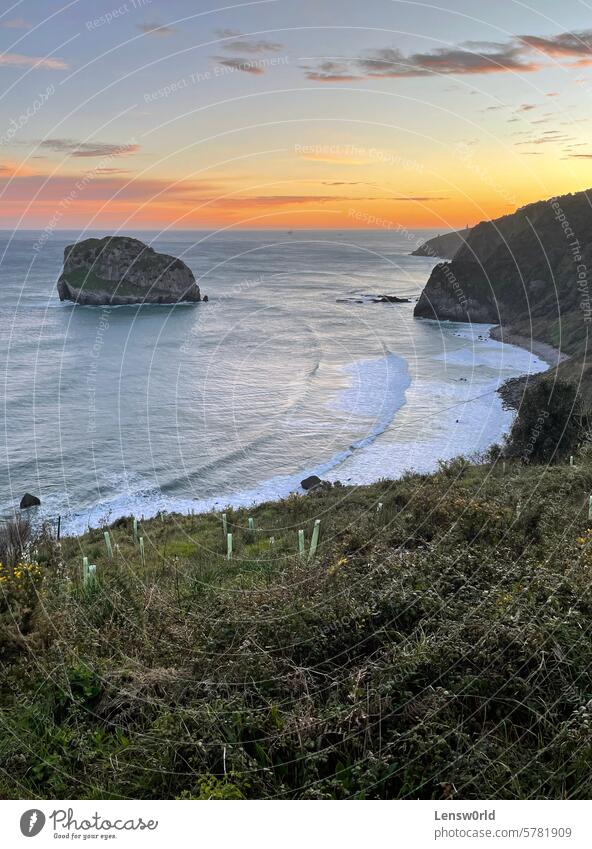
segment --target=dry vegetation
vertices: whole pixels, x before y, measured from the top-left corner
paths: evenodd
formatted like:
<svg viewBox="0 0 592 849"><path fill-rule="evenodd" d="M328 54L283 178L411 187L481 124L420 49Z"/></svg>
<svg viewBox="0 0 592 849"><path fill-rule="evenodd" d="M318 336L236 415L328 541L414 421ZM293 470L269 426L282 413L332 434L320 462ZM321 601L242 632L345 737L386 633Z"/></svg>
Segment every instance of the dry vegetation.
<svg viewBox="0 0 592 849"><path fill-rule="evenodd" d="M0 797L109 798L591 798L592 531L588 530L588 496L592 489L592 456L582 449L574 465L526 466L508 461L506 467L455 461L433 476L414 475L364 488L343 488L227 514L234 537L234 559L226 560L220 515L157 518L140 524L146 554L143 566L130 519L111 525L114 559L108 559L102 529L58 544L45 534L8 566L7 580L2 582L0 649L2 683L0 757ZM322 519L318 556L310 561L298 556L297 530L305 527L308 541L315 518ZM82 584L82 555L97 565L97 581ZM39 563L39 575L13 571L25 556ZM248 514L255 518L255 534L247 529Z"/></svg>

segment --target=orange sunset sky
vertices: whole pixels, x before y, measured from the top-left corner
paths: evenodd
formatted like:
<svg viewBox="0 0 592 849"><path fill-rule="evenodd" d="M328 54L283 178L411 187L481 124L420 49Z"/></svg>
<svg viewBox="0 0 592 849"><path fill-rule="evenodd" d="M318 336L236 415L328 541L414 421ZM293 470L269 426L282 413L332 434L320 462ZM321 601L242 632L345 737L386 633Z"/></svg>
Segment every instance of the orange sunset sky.
<svg viewBox="0 0 592 849"><path fill-rule="evenodd" d="M141 0L60 3L22 0L0 14L2 115L0 130L0 227L42 229L105 228L385 228L396 227L448 229L504 214L529 201L591 187L592 10L578 0L526 4L507 0L488 5L464 0L424 3L371 0L363 4L342 0L264 0L219 9L205 2Z"/></svg>

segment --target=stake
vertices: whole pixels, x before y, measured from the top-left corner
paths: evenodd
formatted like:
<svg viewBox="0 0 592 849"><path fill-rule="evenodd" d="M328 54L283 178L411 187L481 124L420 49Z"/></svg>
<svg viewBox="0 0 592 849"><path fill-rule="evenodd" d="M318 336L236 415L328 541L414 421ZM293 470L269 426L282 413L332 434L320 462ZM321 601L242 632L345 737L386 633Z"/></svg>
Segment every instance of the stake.
<svg viewBox="0 0 592 849"><path fill-rule="evenodd" d="M143 537L139 537L139 543L141 559L142 566L145 567L145 556L144 545L144 541Z"/></svg>
<svg viewBox="0 0 592 849"><path fill-rule="evenodd" d="M227 529L227 517L226 513L222 513L222 520L223 534L226 536L228 532Z"/></svg>
<svg viewBox="0 0 592 849"><path fill-rule="evenodd" d="M108 555L111 560L113 557L113 551L110 536L109 531L105 531L104 534L105 545L106 545Z"/></svg>
<svg viewBox="0 0 592 849"><path fill-rule="evenodd" d="M58 516L57 533L57 538L58 542L60 540L61 526L61 515Z"/></svg>
<svg viewBox="0 0 592 849"><path fill-rule="evenodd" d="M309 560L312 560L315 556L318 542L320 526L320 520L316 518L315 522L309 552Z"/></svg>
<svg viewBox="0 0 592 849"><path fill-rule="evenodd" d="M233 543L232 537L232 533L227 533L227 559L230 560L232 559Z"/></svg>
<svg viewBox="0 0 592 849"><path fill-rule="evenodd" d="M133 534L134 540L137 544L138 538L138 525L137 520L134 516L133 521Z"/></svg>
<svg viewBox="0 0 592 849"><path fill-rule="evenodd" d="M303 529L300 529L298 532L299 554L302 559L305 555L305 534Z"/></svg>

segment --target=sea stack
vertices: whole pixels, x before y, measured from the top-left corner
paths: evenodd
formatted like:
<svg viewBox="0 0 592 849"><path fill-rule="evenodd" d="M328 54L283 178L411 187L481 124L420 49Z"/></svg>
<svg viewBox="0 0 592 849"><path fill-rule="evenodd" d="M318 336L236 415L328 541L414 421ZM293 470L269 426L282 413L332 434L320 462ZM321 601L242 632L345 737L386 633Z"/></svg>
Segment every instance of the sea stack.
<svg viewBox="0 0 592 849"><path fill-rule="evenodd" d="M200 291L192 272L182 260L169 255L158 253L138 239L122 236L112 236L101 239L91 238L66 247L64 253L64 267L57 284L60 301L68 300L83 305L175 304L182 302L197 302L201 300Z"/></svg>

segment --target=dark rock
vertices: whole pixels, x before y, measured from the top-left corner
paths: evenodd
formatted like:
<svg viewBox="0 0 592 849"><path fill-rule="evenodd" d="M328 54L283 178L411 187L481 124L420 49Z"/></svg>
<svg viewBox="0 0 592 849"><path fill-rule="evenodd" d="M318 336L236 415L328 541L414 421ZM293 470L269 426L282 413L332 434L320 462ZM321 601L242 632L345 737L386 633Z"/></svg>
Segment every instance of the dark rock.
<svg viewBox="0 0 592 849"><path fill-rule="evenodd" d="M157 252L139 240L128 237L113 236L101 239L91 238L67 247L64 252L64 267L57 284L60 300L67 300L86 305L117 305L151 303L156 304L170 304L200 301L200 291L192 272L186 264L177 258Z"/></svg>
<svg viewBox="0 0 592 849"><path fill-rule="evenodd" d="M20 504L20 509L27 509L36 506L40 506L41 502L39 498L28 493L26 493L22 498Z"/></svg>
<svg viewBox="0 0 592 849"><path fill-rule="evenodd" d="M461 243L451 262L436 265L415 308L414 316L432 319L479 323L495 323L510 331L555 345L558 328L569 328L564 345L567 354L586 350L588 326L592 312L589 287L584 269L592 267L592 221L589 192L583 191L530 204L511 214L477 224Z"/></svg>
<svg viewBox="0 0 592 849"><path fill-rule="evenodd" d="M307 491L322 484L321 480L317 475L312 475L301 481L301 487Z"/></svg>
<svg viewBox="0 0 592 849"><path fill-rule="evenodd" d="M209 301L209 297L206 295L204 295L202 299L204 303L208 302Z"/></svg>
<svg viewBox="0 0 592 849"><path fill-rule="evenodd" d="M410 299L406 298L402 298L394 295L381 295L373 299L373 303L410 303Z"/></svg>

